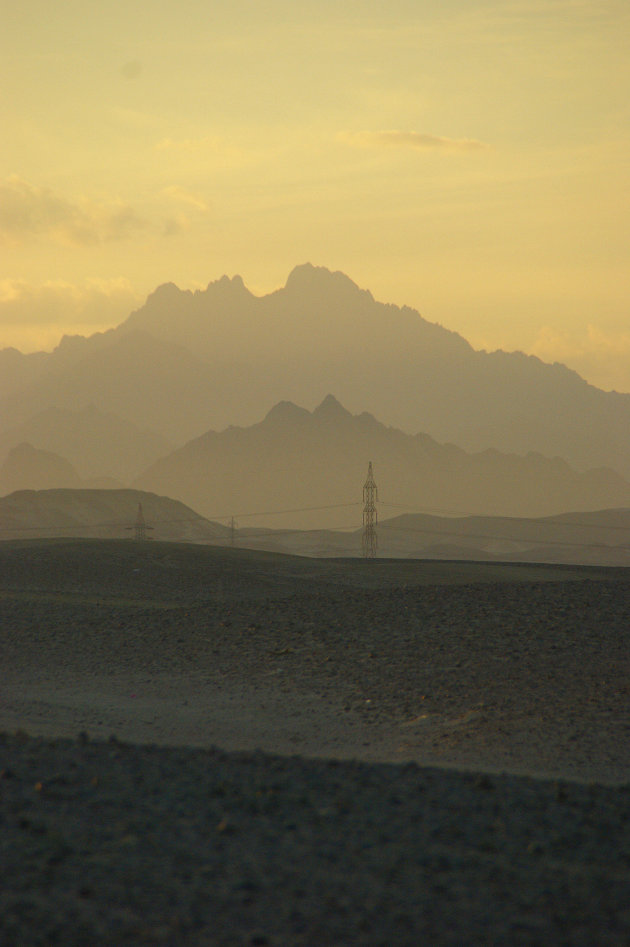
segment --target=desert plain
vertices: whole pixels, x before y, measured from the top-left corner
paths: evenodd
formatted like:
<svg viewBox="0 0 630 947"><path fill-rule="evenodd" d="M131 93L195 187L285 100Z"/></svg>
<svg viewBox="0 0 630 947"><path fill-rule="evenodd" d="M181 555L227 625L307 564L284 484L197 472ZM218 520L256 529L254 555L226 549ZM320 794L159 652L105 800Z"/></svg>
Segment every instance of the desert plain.
<svg viewBox="0 0 630 947"><path fill-rule="evenodd" d="M606 567L414 560L309 559L235 548L154 542L32 539L0 543L0 817L2 821L0 942L10 944L506 944L630 945L630 569Z"/></svg>

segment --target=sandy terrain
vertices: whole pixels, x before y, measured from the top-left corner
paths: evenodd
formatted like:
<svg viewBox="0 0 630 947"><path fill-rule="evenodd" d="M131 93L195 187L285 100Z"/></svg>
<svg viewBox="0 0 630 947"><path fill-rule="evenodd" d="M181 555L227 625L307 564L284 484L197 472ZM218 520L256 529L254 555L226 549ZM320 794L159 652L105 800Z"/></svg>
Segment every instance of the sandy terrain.
<svg viewBox="0 0 630 947"><path fill-rule="evenodd" d="M134 542L35 541L0 544L1 731L29 733L0 742L4 869L11 882L0 897L0 940L10 943L440 944L630 944L630 569L410 561L312 560L235 550Z"/></svg>

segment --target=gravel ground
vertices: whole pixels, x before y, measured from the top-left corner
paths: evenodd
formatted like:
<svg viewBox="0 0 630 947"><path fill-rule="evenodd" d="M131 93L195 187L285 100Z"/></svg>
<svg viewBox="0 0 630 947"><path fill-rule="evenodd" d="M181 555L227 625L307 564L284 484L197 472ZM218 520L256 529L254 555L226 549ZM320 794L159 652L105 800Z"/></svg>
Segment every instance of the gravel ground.
<svg viewBox="0 0 630 947"><path fill-rule="evenodd" d="M0 936L5 944L118 944L317 945L472 944L627 945L630 941L630 789L534 780L524 777L463 774L406 766L282 758L261 754L229 754L216 750L171 749L104 743L47 742L17 737L0 739L0 753L9 762L2 771L2 891L0 895Z"/></svg>
<svg viewBox="0 0 630 947"><path fill-rule="evenodd" d="M450 563L323 561L167 544L34 542L0 544L0 727L11 734L0 737L0 944L567 944L630 945L630 577L627 570Z"/></svg>

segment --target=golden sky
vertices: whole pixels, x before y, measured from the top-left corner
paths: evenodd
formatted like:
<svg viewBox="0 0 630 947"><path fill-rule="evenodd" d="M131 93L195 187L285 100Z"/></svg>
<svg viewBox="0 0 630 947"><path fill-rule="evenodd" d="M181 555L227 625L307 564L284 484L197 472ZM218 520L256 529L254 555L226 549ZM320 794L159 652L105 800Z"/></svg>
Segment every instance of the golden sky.
<svg viewBox="0 0 630 947"><path fill-rule="evenodd" d="M70 0L22 0L4 11L0 45L2 147L0 153L0 343L25 350L54 347L63 332L90 332L119 322L160 283L171 281L190 289L237 272L258 295L282 286L293 266L307 261L343 271L380 300L414 306L429 320L461 332L475 347L518 349L565 362L602 387L630 391L629 251L630 5L626 0L282 0L103 0L94 4Z"/></svg>

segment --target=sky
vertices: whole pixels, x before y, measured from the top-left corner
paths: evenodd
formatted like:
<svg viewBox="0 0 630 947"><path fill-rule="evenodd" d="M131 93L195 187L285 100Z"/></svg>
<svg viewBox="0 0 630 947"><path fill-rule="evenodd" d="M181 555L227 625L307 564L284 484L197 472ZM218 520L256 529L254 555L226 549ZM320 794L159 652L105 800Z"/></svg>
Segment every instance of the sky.
<svg viewBox="0 0 630 947"><path fill-rule="evenodd" d="M626 0L338 0L105 0L87 5L76 0L22 0L4 11L0 45L0 346L51 350L65 333L90 333L119 323L162 282L193 289L238 273L257 296L282 286L293 267L306 261L344 272L381 301L413 306L427 319L459 332L477 348L519 350L566 363L599 387L630 392L629 258L630 6Z"/></svg>

